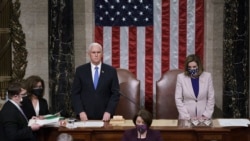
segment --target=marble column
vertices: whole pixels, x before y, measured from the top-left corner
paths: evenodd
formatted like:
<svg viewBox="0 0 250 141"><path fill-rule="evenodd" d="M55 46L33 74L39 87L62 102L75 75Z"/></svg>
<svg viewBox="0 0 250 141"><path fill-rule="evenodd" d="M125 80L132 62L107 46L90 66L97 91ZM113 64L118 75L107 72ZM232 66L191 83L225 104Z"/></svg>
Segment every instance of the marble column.
<svg viewBox="0 0 250 141"><path fill-rule="evenodd" d="M249 4L249 0L225 0L224 15L224 30L223 53L223 59L224 71L223 78L224 82L223 93L223 116L227 118L248 118L249 113Z"/></svg>
<svg viewBox="0 0 250 141"><path fill-rule="evenodd" d="M49 89L51 108L52 106L51 112L55 112L63 110L61 114L63 116L68 117L73 115L70 100L70 93L74 70L74 61L73 32L73 1L69 0L49 0Z"/></svg>

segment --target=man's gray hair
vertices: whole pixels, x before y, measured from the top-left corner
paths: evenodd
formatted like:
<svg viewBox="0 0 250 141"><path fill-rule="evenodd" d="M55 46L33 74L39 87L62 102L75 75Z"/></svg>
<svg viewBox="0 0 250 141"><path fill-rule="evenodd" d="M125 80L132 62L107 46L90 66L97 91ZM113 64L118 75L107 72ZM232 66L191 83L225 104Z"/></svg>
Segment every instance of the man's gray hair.
<svg viewBox="0 0 250 141"><path fill-rule="evenodd" d="M101 51L102 49L102 48L101 44L97 43L98 42L94 42L90 44L88 48L88 52L90 52L90 51L93 46L97 46L100 47Z"/></svg>
<svg viewBox="0 0 250 141"><path fill-rule="evenodd" d="M73 141L73 137L69 134L65 133L61 133L57 138L57 141Z"/></svg>

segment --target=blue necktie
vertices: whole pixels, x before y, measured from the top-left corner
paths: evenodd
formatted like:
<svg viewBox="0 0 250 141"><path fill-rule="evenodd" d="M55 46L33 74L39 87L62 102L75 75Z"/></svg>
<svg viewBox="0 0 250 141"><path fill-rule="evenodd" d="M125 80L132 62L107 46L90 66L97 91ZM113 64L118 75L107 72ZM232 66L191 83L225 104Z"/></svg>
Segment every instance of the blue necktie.
<svg viewBox="0 0 250 141"><path fill-rule="evenodd" d="M94 80L94 85L95 89L96 89L98 82L99 77L98 72L98 67L96 65L95 69Z"/></svg>

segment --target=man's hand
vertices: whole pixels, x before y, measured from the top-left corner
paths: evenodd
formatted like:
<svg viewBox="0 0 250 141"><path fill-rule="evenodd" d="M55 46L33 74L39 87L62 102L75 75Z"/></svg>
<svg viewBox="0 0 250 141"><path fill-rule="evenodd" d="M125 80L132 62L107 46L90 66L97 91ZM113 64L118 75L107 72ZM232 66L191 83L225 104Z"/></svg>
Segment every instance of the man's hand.
<svg viewBox="0 0 250 141"><path fill-rule="evenodd" d="M85 112L82 112L78 115L80 116L80 120L83 121L87 121L88 119L88 118Z"/></svg>
<svg viewBox="0 0 250 141"><path fill-rule="evenodd" d="M44 116L32 116L32 119L36 120L39 119L39 120L44 119Z"/></svg>
<svg viewBox="0 0 250 141"><path fill-rule="evenodd" d="M110 120L110 113L106 112L105 112L103 116L103 121L105 121L105 122Z"/></svg>
<svg viewBox="0 0 250 141"><path fill-rule="evenodd" d="M36 123L35 123L30 126L32 130L32 131L36 131L40 129L41 125L40 125Z"/></svg>

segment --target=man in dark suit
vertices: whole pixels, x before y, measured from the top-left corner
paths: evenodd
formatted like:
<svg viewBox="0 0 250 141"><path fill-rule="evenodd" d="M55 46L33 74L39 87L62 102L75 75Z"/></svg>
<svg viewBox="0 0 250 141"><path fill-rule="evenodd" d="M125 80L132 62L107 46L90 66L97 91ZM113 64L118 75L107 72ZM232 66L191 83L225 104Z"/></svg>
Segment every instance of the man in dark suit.
<svg viewBox="0 0 250 141"><path fill-rule="evenodd" d="M75 113L80 117L80 119L84 121L90 119L109 121L114 113L120 97L119 90L119 86L117 74L116 69L108 65L101 62L103 54L102 47L99 43L90 43L88 50L88 54L90 58L90 63L79 66L76 70L74 81L72 87L72 102Z"/></svg>
<svg viewBox="0 0 250 141"><path fill-rule="evenodd" d="M0 120L5 140L6 141L36 141L36 139L33 133L33 131L40 129L40 125L39 125L35 123L29 126L28 125L28 120L20 107L20 102L22 101L22 97L26 95L24 88L23 90L20 83L11 83L8 89L8 96L9 100L5 103L1 111Z"/></svg>

